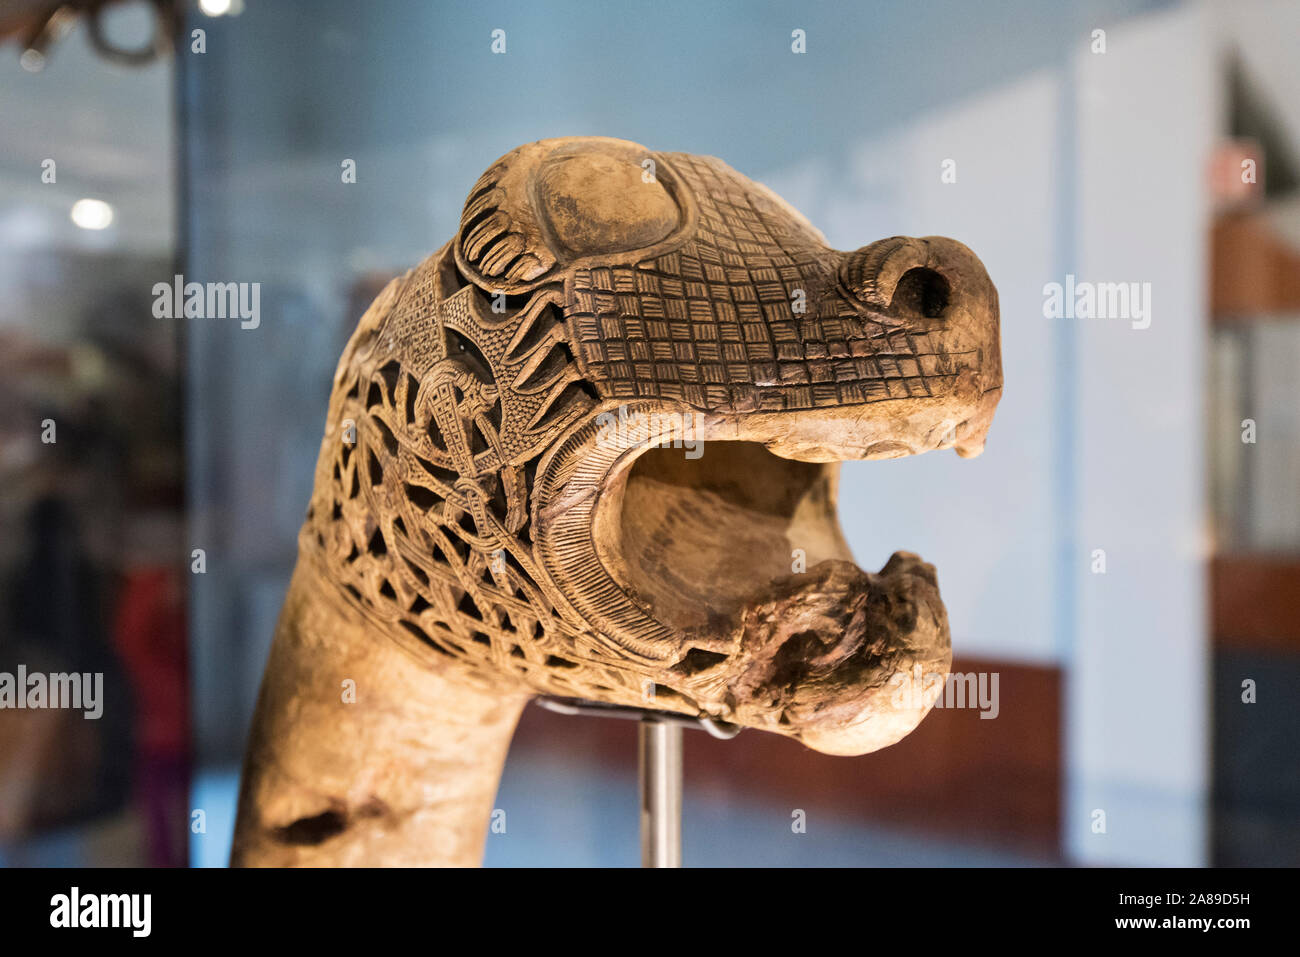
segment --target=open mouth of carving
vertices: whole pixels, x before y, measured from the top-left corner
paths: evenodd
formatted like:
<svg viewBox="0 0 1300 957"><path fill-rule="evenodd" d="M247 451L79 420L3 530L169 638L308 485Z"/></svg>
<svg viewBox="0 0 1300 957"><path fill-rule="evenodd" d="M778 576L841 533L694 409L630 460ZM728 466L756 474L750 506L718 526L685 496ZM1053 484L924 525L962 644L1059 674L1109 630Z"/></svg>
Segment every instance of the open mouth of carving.
<svg viewBox="0 0 1300 957"><path fill-rule="evenodd" d="M933 702L922 688L909 685L918 675L946 674L950 660L949 631L933 568L909 553L896 553L877 574L858 569L844 540L834 508L839 462L799 460L751 441L709 441L692 458L681 448L649 448L615 477L605 491L609 570L645 612L685 638L686 651L673 669L673 685L706 713L722 720L790 735L823 752L861 754L895 742L915 727Z"/></svg>
<svg viewBox="0 0 1300 957"><path fill-rule="evenodd" d="M755 595L777 581L828 559L845 558L848 554L830 503L836 469L826 465L780 458L755 442L711 442L700 445L699 456L691 459L681 448L652 448L641 455L626 473L619 527L618 553L626 565L625 574L635 596L654 616L685 635L707 635L735 616Z"/></svg>

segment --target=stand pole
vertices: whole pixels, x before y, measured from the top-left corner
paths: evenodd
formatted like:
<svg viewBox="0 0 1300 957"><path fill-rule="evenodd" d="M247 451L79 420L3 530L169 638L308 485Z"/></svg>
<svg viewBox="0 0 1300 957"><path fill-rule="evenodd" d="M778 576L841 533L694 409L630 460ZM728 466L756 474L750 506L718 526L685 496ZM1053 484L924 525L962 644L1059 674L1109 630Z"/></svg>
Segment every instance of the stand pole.
<svg viewBox="0 0 1300 957"><path fill-rule="evenodd" d="M640 826L642 867L681 867L681 825L683 778L682 771L682 725L644 716L638 725L638 760L640 791Z"/></svg>

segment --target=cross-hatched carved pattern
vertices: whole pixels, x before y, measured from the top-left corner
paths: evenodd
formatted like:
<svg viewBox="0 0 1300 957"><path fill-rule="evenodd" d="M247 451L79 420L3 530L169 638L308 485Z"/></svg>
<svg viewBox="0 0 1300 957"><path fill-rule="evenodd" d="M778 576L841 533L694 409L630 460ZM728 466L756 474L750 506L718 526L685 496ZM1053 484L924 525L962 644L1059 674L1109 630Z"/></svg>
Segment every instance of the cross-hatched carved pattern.
<svg viewBox="0 0 1300 957"><path fill-rule="evenodd" d="M664 398L712 411L794 410L943 394L957 376L954 362L927 333L910 332L903 323L886 316L863 316L843 296L823 294L836 282L822 246L809 234L789 227L789 215L775 215L743 180L707 157L668 153L663 158L691 191L699 207L698 229L679 249L636 264L574 269L569 289L567 316L587 376L604 395L620 398Z"/></svg>

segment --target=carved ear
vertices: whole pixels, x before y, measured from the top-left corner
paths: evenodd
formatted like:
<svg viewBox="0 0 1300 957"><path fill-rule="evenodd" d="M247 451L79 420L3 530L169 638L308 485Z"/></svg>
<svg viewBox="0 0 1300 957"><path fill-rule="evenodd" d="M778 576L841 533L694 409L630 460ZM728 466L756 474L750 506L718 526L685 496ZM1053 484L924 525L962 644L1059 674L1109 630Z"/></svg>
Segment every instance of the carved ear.
<svg viewBox="0 0 1300 957"><path fill-rule="evenodd" d="M616 139L594 137L564 140L543 140L518 148L500 159L477 181L466 202L455 244L456 263L464 275L488 292L524 293L555 277L556 268L590 256L607 256L650 247L670 236L683 220L679 205L660 180L648 150L638 144Z"/></svg>
<svg viewBox="0 0 1300 957"><path fill-rule="evenodd" d="M467 277L490 292L500 289L510 294L532 285L554 267L556 259L544 239L531 200L529 185L530 174L537 161L537 143L521 147L502 157L483 174L471 190L463 210L454 246L457 265Z"/></svg>

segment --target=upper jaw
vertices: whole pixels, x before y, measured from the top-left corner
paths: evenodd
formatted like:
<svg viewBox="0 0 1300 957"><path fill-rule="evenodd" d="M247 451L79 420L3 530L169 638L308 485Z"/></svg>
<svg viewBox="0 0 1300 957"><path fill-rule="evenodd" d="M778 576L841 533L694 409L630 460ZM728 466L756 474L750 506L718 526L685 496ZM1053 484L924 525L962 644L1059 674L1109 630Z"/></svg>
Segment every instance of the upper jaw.
<svg viewBox="0 0 1300 957"><path fill-rule="evenodd" d="M948 395L932 398L898 399L860 405L798 411L703 417L702 439L758 442L778 457L800 461L822 463L895 458L951 448L964 458L981 454L1001 392L1000 387L981 392L973 385L961 385Z"/></svg>

